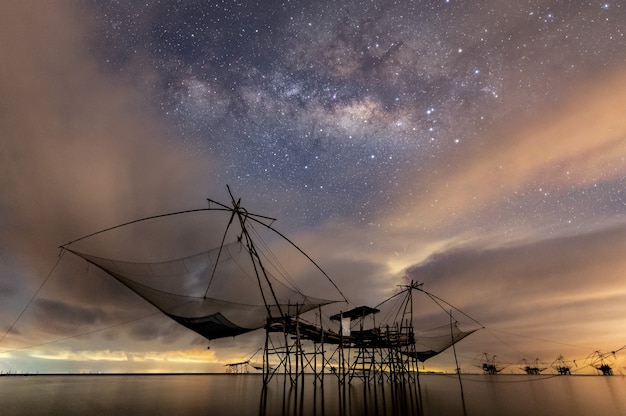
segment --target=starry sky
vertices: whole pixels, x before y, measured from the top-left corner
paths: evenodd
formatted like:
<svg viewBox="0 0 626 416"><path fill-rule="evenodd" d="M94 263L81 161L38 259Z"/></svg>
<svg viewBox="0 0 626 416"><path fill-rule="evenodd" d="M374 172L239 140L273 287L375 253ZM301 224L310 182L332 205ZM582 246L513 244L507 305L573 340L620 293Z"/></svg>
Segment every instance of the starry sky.
<svg viewBox="0 0 626 416"><path fill-rule="evenodd" d="M129 291L66 255L57 263L60 245L97 230L145 216L206 206L206 197L228 202L227 183L249 211L279 219L275 224L319 263L354 304L377 304L412 278L481 322L486 328L459 344L460 366L470 372L472 358L485 351L513 362L539 357L549 363L560 354L580 360L595 351L614 351L626 344L626 116L626 8L620 1L380 1L115 1L59 0L54 7L42 7L41 2L9 0L0 4L0 128L1 134L0 193L0 371L123 371L222 371L224 363L242 358L259 346L259 333L208 343L163 317ZM433 369L455 368L450 353L427 363ZM618 372L625 372L626 360L616 354Z"/></svg>

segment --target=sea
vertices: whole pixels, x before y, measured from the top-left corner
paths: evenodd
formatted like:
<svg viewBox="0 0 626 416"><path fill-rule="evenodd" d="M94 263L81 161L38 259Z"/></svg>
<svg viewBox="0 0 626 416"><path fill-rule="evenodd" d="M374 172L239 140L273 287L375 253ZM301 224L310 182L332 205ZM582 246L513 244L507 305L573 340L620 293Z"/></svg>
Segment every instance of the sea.
<svg viewBox="0 0 626 416"><path fill-rule="evenodd" d="M355 379L350 383L339 383L337 377L328 374L323 381L312 375L305 375L294 383L287 377L275 375L264 388L262 376L254 374L192 374L116 375L13 375L0 377L0 415L185 415L236 416L255 415L264 416L287 415L301 416L316 415L412 415L429 416L442 415L501 416L512 415L535 416L626 415L626 376L610 376L492 375L462 375L460 381L457 375L429 374L420 375L419 383L393 383Z"/></svg>

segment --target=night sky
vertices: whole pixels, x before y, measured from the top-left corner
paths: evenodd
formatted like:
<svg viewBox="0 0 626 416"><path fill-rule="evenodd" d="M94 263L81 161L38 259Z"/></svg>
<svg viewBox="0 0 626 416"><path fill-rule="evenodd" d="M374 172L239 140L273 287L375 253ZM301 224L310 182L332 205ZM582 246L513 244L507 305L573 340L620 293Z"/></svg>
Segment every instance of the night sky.
<svg viewBox="0 0 626 416"><path fill-rule="evenodd" d="M487 326L458 345L461 367L470 371L472 358L485 351L515 361L538 358L550 363L560 354L581 360L596 350L611 352L626 344L626 12L620 1L258 1L59 1L45 8L41 2L9 0L0 4L0 299L0 371L222 371L224 363L242 358L259 346L259 333L210 343L168 320L129 291L67 254L57 263L60 245L94 231L145 216L206 206L206 197L228 202L227 183L249 211L277 218L276 225L319 263L355 304L377 304L412 278ZM432 369L455 368L450 353L428 362ZM616 372L624 373L626 361L618 352Z"/></svg>

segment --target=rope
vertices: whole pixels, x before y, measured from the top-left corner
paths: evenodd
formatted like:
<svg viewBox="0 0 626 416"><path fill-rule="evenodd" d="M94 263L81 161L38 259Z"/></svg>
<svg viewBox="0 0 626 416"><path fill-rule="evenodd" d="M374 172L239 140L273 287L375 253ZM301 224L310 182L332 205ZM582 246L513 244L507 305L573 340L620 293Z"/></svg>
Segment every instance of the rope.
<svg viewBox="0 0 626 416"><path fill-rule="evenodd" d="M26 311L30 306L41 290L46 283L54 272L64 254L65 250L62 250L57 257L57 259L52 268L25 306L19 314L15 320L4 333L0 339L0 343L2 343L6 337L11 331L22 317Z"/></svg>
<svg viewBox="0 0 626 416"><path fill-rule="evenodd" d="M60 246L60 248L64 248L79 241L89 238L102 233L126 226L136 223L159 218L181 214L197 212L215 210L223 210L218 208L200 208L169 213L156 215L134 220L114 226L106 228L78 238Z"/></svg>
<svg viewBox="0 0 626 416"><path fill-rule="evenodd" d="M458 360L456 350L453 330L452 326L453 322L452 311L449 312L450 320L450 328L452 347L454 355L455 363L456 367L455 370L457 374L460 388L460 392L463 409L464 416L467 416L467 413L465 401L464 392Z"/></svg>
<svg viewBox="0 0 626 416"><path fill-rule="evenodd" d="M240 207L240 202L235 200L231 192L230 187L226 186L231 197L233 204L233 208L211 199L207 199L209 206L205 208L192 209L163 214L155 215L130 221L114 226L103 229L76 239L60 246L62 249L77 242L102 233L133 224L154 219L183 214L206 211L222 211L231 212L231 217L229 226L232 221L235 214L242 216L244 221L249 220L262 225L274 232L285 240L309 260L324 276L328 280L341 296L347 304L351 304L347 298L336 284L318 264L292 241L283 234L270 225L275 221L275 218L250 213ZM206 296L210 287L210 282L204 295ZM217 207L211 207L211 203L217 205ZM227 233L229 227L226 230Z"/></svg>
<svg viewBox="0 0 626 416"><path fill-rule="evenodd" d="M296 249L310 261L326 278L333 286L342 297L347 304L352 304L332 279L328 275L314 260L292 241L290 239L270 225L265 224L259 221L254 218L250 218L253 220L264 225L268 228L287 241L291 245Z"/></svg>
<svg viewBox="0 0 626 416"><path fill-rule="evenodd" d="M79 337L105 330L135 322L149 317L161 314L162 312L158 311L147 315L122 322L109 326L61 338L36 344L11 349L7 349L0 351L3 353L11 352L28 349L61 341ZM0 344L4 340L31 305L37 296L54 272L66 251L72 251L63 247L54 265L46 277L15 320L10 326L0 339Z"/></svg>
<svg viewBox="0 0 626 416"><path fill-rule="evenodd" d="M23 350L54 343L83 336L125 325L157 315L159 315L162 313L159 311L138 318L134 318L130 320L114 324L106 327L100 328L69 336L53 340L21 347L12 349L4 350L1 352L5 353Z"/></svg>
<svg viewBox="0 0 626 416"><path fill-rule="evenodd" d="M468 315L466 313L452 305L446 301L435 295L431 293L420 288L415 288L415 289L424 293L428 296L443 310L447 312L447 310L440 304L435 299L444 303L448 306L452 308L471 320L483 328L486 328L483 324L479 322L475 319Z"/></svg>
<svg viewBox="0 0 626 416"><path fill-rule="evenodd" d="M481 377L480 379L472 378L478 374L463 374L463 381L467 382L484 383L494 384L525 383L543 381L557 377L568 377L557 374L542 375L538 376L534 375L530 376L523 374L509 374L493 376L486 378ZM447 374L443 375L448 378L457 377L457 375ZM520 379L511 380L514 376L516 378L520 377ZM508 378L505 381L504 378Z"/></svg>

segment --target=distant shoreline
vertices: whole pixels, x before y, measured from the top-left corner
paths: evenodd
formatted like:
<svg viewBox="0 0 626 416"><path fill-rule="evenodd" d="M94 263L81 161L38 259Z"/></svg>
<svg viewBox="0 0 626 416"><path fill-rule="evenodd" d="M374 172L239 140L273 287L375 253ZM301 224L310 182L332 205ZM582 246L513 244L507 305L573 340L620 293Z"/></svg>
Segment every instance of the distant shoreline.
<svg viewBox="0 0 626 416"><path fill-rule="evenodd" d="M262 376L262 373L240 373L208 372L198 373L194 372L174 373L163 372L157 373L122 373L118 372L114 373L57 373L0 373L0 377L25 377L48 376L55 376L59 377L76 376L210 376L227 376L231 377L242 376ZM532 375L524 374L505 374L493 375L478 373L462 373L461 376L483 376L496 379L500 377L507 377L516 376L533 378L558 377L624 377L624 375L616 374L612 376L606 376L599 374L573 374L569 375L549 374ZM457 376L453 373L425 372L419 374L422 376Z"/></svg>
<svg viewBox="0 0 626 416"><path fill-rule="evenodd" d="M246 375L261 376L262 374L251 373L241 374L217 373L195 373L193 372L179 373L110 373L57 373L4 373L0 374L0 377L19 377L42 376L179 376L224 375L229 376Z"/></svg>

